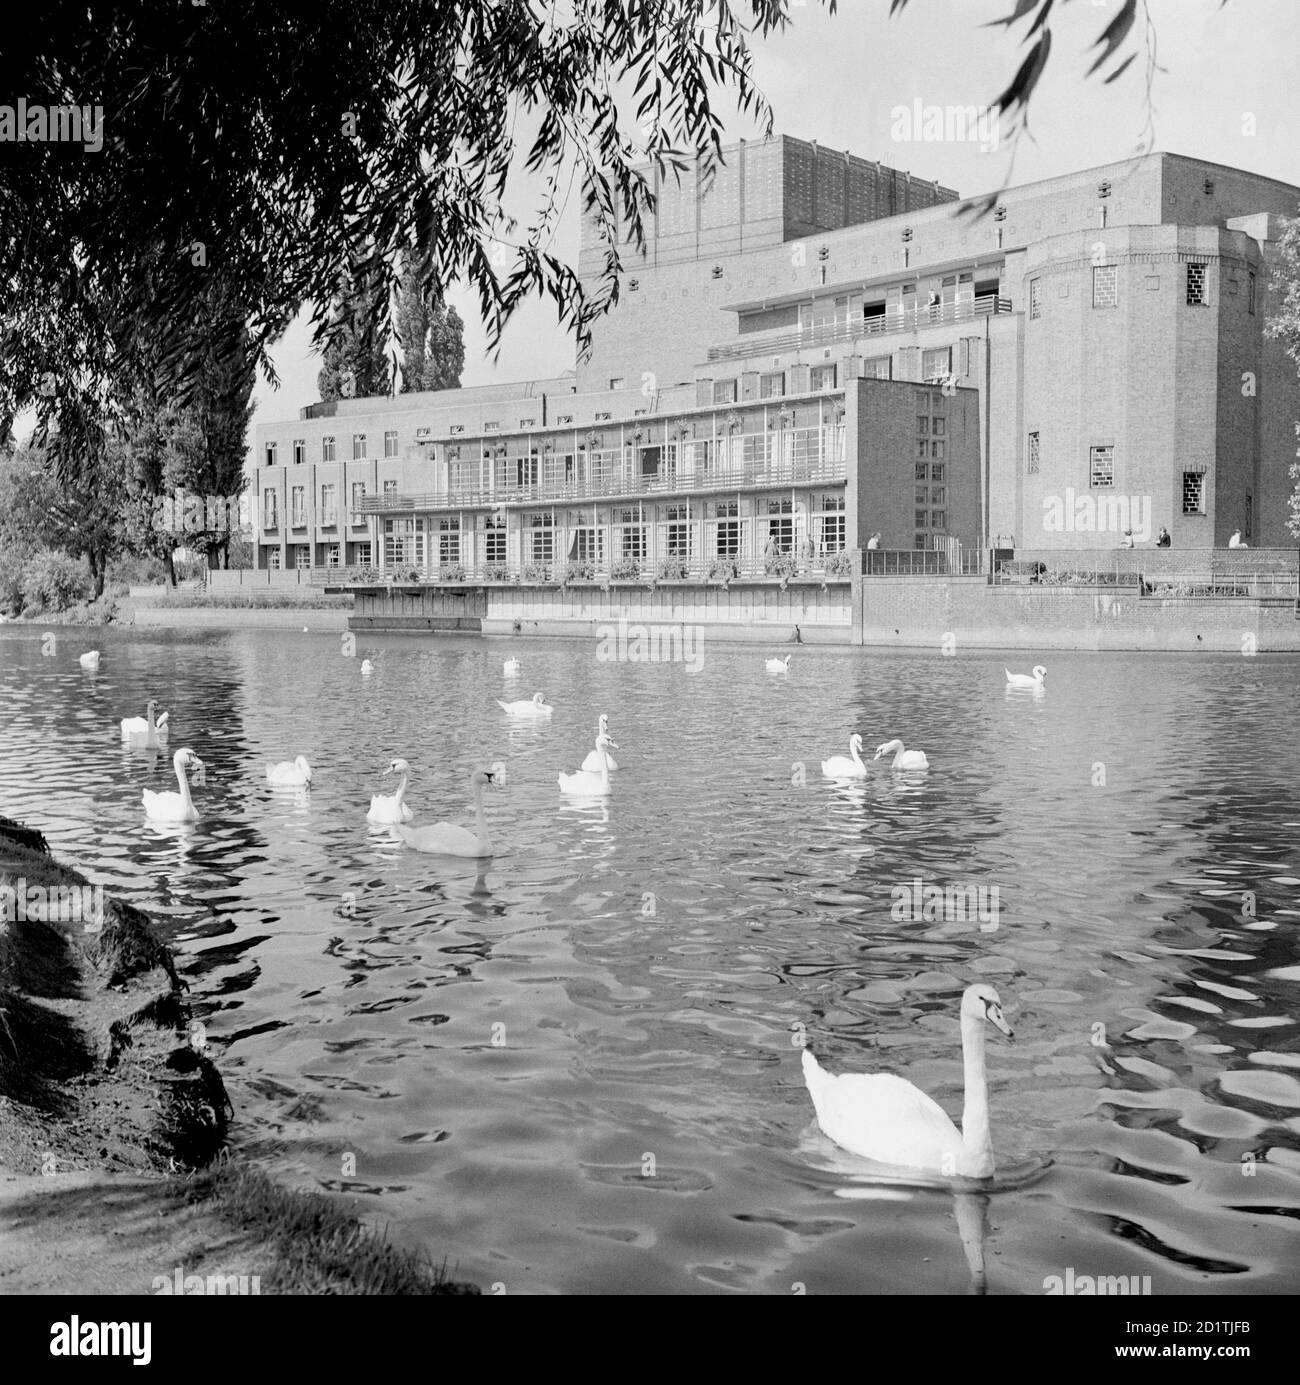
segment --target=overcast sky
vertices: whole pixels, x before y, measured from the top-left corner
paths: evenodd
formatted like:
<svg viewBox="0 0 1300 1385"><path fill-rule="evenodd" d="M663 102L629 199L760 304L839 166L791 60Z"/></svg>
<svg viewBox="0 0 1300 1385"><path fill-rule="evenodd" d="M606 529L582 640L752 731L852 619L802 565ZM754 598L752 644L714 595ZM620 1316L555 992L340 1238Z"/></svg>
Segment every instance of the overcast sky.
<svg viewBox="0 0 1300 1385"><path fill-rule="evenodd" d="M894 107L923 105L989 105L1008 84L1026 50L1002 28L981 27L1015 9L1013 0L913 0L900 16L888 19L889 0L842 0L834 18L815 0L791 0L792 24L784 36L755 45L755 72L775 111L775 131L883 161L971 196L999 187L1047 178L1134 155L1148 129L1144 51L1113 85L1085 75L1096 54L1089 51L1122 0L1063 0L1052 11L1053 52L1030 109L1030 137L1020 140L1012 169L1009 143L986 151L971 143L892 140ZM1160 66L1153 83L1153 149L1198 157L1300 184L1295 58L1300 47L1300 4L1285 0L1149 0ZM497 360L488 359L473 294L455 289L449 295L466 322L465 385L552 375L575 364L572 340L556 326L553 306L539 303L521 311L509 326ZM254 423L291 418L316 399L317 359L301 318L272 352L282 383L278 392L259 381ZM575 190L552 249L577 263L579 197ZM729 125L729 137L753 137L754 129L737 117ZM1133 35L1141 41L1142 6ZM1252 116L1255 134L1244 133Z"/></svg>

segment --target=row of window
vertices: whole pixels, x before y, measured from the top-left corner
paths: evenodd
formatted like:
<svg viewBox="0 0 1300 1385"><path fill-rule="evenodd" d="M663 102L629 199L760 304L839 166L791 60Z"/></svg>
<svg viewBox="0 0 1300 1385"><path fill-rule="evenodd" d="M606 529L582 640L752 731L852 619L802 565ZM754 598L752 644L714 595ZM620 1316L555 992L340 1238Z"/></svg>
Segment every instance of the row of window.
<svg viewBox="0 0 1300 1385"><path fill-rule="evenodd" d="M398 430L387 430L383 435L383 458L388 459L399 457ZM365 433L352 434L352 460L365 460L368 456L368 439ZM326 436L321 439L321 462L337 462L337 440L335 436ZM295 438L292 442L292 457L294 465L302 465L306 462L307 440ZM278 443L270 442L265 445L265 466L276 466L278 457Z"/></svg>
<svg viewBox="0 0 1300 1385"><path fill-rule="evenodd" d="M1090 447L1089 452L1089 486L1095 489L1113 488L1115 484L1114 445L1108 444ZM1200 471L1184 471L1182 487L1182 511L1184 515L1205 514L1205 473ZM1034 431L1028 434L1027 449L1027 473L1036 474L1040 472L1041 449L1041 433Z"/></svg>
<svg viewBox="0 0 1300 1385"><path fill-rule="evenodd" d="M786 371L773 371L758 374L758 397L762 399L781 397L786 394ZM838 373L836 363L810 367L810 391L830 390L837 387ZM739 402L739 381L735 378L713 381L713 404L733 404ZM610 379L610 389L622 388L624 382L621 378Z"/></svg>
<svg viewBox="0 0 1300 1385"><path fill-rule="evenodd" d="M338 524L337 487L332 482L321 485L319 524L334 525ZM293 486L290 490L290 526L296 528L307 527L306 490L305 486ZM272 530L278 526L278 492L273 488L264 488L263 493L263 528ZM351 509L359 510L360 500L367 494L365 482L353 482L351 489ZM383 494L388 495L397 494L398 484L396 480L386 480L383 484Z"/></svg>
<svg viewBox="0 0 1300 1385"><path fill-rule="evenodd" d="M1118 266L1114 264L1095 265L1092 270L1092 307L1097 308L1117 307L1118 303ZM1188 306L1209 306L1209 265L1205 262L1191 261L1185 265L1185 300ZM1041 318L1043 310L1043 280L1036 276L1029 283L1029 316L1030 320ZM1252 316L1256 311L1256 274L1248 270L1247 285L1247 309ZM1148 289L1159 289L1159 275L1148 275L1145 282ZM1237 279L1228 277L1228 289L1231 294L1237 292Z"/></svg>
<svg viewBox="0 0 1300 1385"><path fill-rule="evenodd" d="M921 379L927 381L945 379L953 373L953 347L948 346L922 350ZM733 404L739 401L739 381L735 378L713 380L712 402L716 405ZM785 393L785 372L770 372L759 375L759 398L779 397ZM893 379L891 354L864 360L862 369L865 378ZM836 365L811 367L812 390L836 388Z"/></svg>

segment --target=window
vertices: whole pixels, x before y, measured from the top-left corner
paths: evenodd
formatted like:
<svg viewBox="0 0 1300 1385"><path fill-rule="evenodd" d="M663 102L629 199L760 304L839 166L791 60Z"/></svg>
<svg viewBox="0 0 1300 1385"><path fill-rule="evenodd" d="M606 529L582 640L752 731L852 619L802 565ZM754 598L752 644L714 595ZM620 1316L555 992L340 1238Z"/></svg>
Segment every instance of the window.
<svg viewBox="0 0 1300 1385"><path fill-rule="evenodd" d="M828 512L818 516L818 531L817 539L821 554L837 553L844 550L846 542L846 523L843 505L843 496L833 497L823 497L823 510Z"/></svg>
<svg viewBox="0 0 1300 1385"><path fill-rule="evenodd" d="M384 520L383 549L384 567L392 567L406 564L413 559L414 537L414 521L410 519Z"/></svg>
<svg viewBox="0 0 1300 1385"><path fill-rule="evenodd" d="M914 499L914 503L918 505L926 505L929 501L929 487L921 484L915 487Z"/></svg>
<svg viewBox="0 0 1300 1385"><path fill-rule="evenodd" d="M310 546L305 544L296 546L296 568L301 571L310 569L311 565L311 553Z"/></svg>
<svg viewBox="0 0 1300 1385"><path fill-rule="evenodd" d="M383 454L385 458L394 458L398 456L398 434L396 430L387 430L384 434L384 452Z"/></svg>
<svg viewBox="0 0 1300 1385"><path fill-rule="evenodd" d="M306 444L306 439L295 439L292 444L293 464L300 465L305 462Z"/></svg>
<svg viewBox="0 0 1300 1385"><path fill-rule="evenodd" d="M837 368L835 364L824 365L812 367L810 374L810 388L815 391L834 389L837 384Z"/></svg>
<svg viewBox="0 0 1300 1385"><path fill-rule="evenodd" d="M336 459L336 439L332 436L326 436L322 438L322 462L334 462Z"/></svg>
<svg viewBox="0 0 1300 1385"><path fill-rule="evenodd" d="M360 511L361 507L360 503L366 494L366 486L364 482L353 482L351 488L351 509L355 512ZM354 515L353 523L364 522L359 516Z"/></svg>
<svg viewBox="0 0 1300 1385"><path fill-rule="evenodd" d="M277 464L277 445L275 442L266 444L265 451L265 466L273 466Z"/></svg>
<svg viewBox="0 0 1300 1385"><path fill-rule="evenodd" d="M667 521L665 535L667 556L689 558L691 551L691 530L687 505L671 505L665 507L663 512Z"/></svg>
<svg viewBox="0 0 1300 1385"><path fill-rule="evenodd" d="M760 398L778 397L785 394L785 379L784 372L770 372L760 375L759 383L760 387L759 392Z"/></svg>
<svg viewBox="0 0 1300 1385"><path fill-rule="evenodd" d="M301 486L294 486L291 491L291 526L297 528L306 526L305 499L305 488Z"/></svg>
<svg viewBox="0 0 1300 1385"><path fill-rule="evenodd" d="M915 466L915 480L921 482L928 480L928 465L924 462L918 462Z"/></svg>
<svg viewBox="0 0 1300 1385"><path fill-rule="evenodd" d="M930 419L928 414L917 417L917 433L921 436L928 436L930 429Z"/></svg>
<svg viewBox="0 0 1300 1385"><path fill-rule="evenodd" d="M1204 490L1205 474L1201 472L1183 472L1183 497L1182 511L1184 515L1204 514Z"/></svg>
<svg viewBox="0 0 1300 1385"><path fill-rule="evenodd" d="M280 571L282 566L280 549L272 549L269 553L269 570Z"/></svg>
<svg viewBox="0 0 1300 1385"><path fill-rule="evenodd" d="M866 360L863 365L864 378L892 379L892 357L887 355Z"/></svg>
<svg viewBox="0 0 1300 1385"><path fill-rule="evenodd" d="M371 543L368 541L357 543L355 547L355 559L357 564L364 566L370 566L372 562L372 556Z"/></svg>
<svg viewBox="0 0 1300 1385"><path fill-rule="evenodd" d="M1090 450L1090 485L1095 488L1108 488L1114 486L1114 445L1093 446Z"/></svg>
<svg viewBox="0 0 1300 1385"><path fill-rule="evenodd" d="M1256 311L1256 274L1251 270L1248 274L1248 312L1253 316Z"/></svg>
<svg viewBox="0 0 1300 1385"><path fill-rule="evenodd" d="M354 434L352 438L352 460L359 460L367 458L367 439L365 434Z"/></svg>
<svg viewBox="0 0 1300 1385"><path fill-rule="evenodd" d="M739 511L737 500L713 502L706 511L715 521L715 552L718 557L737 557L741 550L741 522L738 517Z"/></svg>
<svg viewBox="0 0 1300 1385"><path fill-rule="evenodd" d="M1188 262L1187 269L1186 301L1189 306L1208 306L1208 292L1207 265L1199 262Z"/></svg>
<svg viewBox="0 0 1300 1385"><path fill-rule="evenodd" d="M920 528L926 527L928 520L928 511L924 509L917 509L914 515L915 527Z"/></svg>
<svg viewBox="0 0 1300 1385"><path fill-rule="evenodd" d="M931 480L934 482L944 482L945 467L941 464L936 464L931 466Z"/></svg>
<svg viewBox="0 0 1300 1385"><path fill-rule="evenodd" d="M946 431L946 420L942 417L936 417L931 420L931 434L936 437L943 436Z"/></svg>
<svg viewBox="0 0 1300 1385"><path fill-rule="evenodd" d="M942 505L946 504L946 487L931 487L930 502L933 505Z"/></svg>
<svg viewBox="0 0 1300 1385"><path fill-rule="evenodd" d="M1093 267L1093 308L1117 307L1117 265L1104 265Z"/></svg>
<svg viewBox="0 0 1300 1385"><path fill-rule="evenodd" d="M950 375L952 368L952 351L951 347L924 350L922 354L922 377L928 381L935 380Z"/></svg>
<svg viewBox="0 0 1300 1385"><path fill-rule="evenodd" d="M931 528L938 530L942 530L946 528L946 511L942 510L931 510Z"/></svg>
<svg viewBox="0 0 1300 1385"><path fill-rule="evenodd" d="M782 554L792 552L794 537L792 502L788 497L780 500L768 500L766 507L768 516L777 516L768 520L766 552L770 552L770 545L775 544L777 551Z"/></svg>
<svg viewBox="0 0 1300 1385"><path fill-rule="evenodd" d="M485 524L484 562L490 565L504 565L506 561L506 526L504 522L497 522L488 517Z"/></svg>
<svg viewBox="0 0 1300 1385"><path fill-rule="evenodd" d="M274 529L278 526L277 511L277 492L273 489L268 488L263 490L263 528L268 529Z"/></svg>
<svg viewBox="0 0 1300 1385"><path fill-rule="evenodd" d="M330 568L337 568L340 564L340 548L338 544L327 546L326 553L326 566Z"/></svg>
<svg viewBox="0 0 1300 1385"><path fill-rule="evenodd" d="M398 484L397 480L385 480L383 483L383 493L385 497L393 496L397 494Z"/></svg>
<svg viewBox="0 0 1300 1385"><path fill-rule="evenodd" d="M930 447L930 453L932 458L943 460L945 452L945 442L942 438L937 440L932 440Z"/></svg>
<svg viewBox="0 0 1300 1385"><path fill-rule="evenodd" d="M917 440L917 447L916 456L923 458L928 458L930 454L929 449L929 443L927 439L922 438Z"/></svg>
<svg viewBox="0 0 1300 1385"><path fill-rule="evenodd" d="M495 433L499 431L499 421L484 421L483 428L485 433Z"/></svg>
<svg viewBox="0 0 1300 1385"><path fill-rule="evenodd" d="M571 561L598 564L603 563L603 529L590 527L573 529L569 556Z"/></svg>
<svg viewBox="0 0 1300 1385"><path fill-rule="evenodd" d="M611 391L624 389L624 377L614 377L609 379L609 388Z"/></svg>
<svg viewBox="0 0 1300 1385"><path fill-rule="evenodd" d="M1038 431L1028 433L1027 462L1027 474L1038 474L1040 467L1040 435Z"/></svg>
<svg viewBox="0 0 1300 1385"><path fill-rule="evenodd" d="M727 404L737 402L737 382L734 378L729 380L715 380L713 384L713 404Z"/></svg>
<svg viewBox="0 0 1300 1385"><path fill-rule="evenodd" d="M1029 319L1037 319L1041 317L1041 278L1035 278L1030 281L1029 292Z"/></svg>
<svg viewBox="0 0 1300 1385"><path fill-rule="evenodd" d="M438 519L438 562L443 563L458 563L460 559L460 522L457 516L445 516Z"/></svg>
<svg viewBox="0 0 1300 1385"><path fill-rule="evenodd" d="M914 549L919 550L925 550L928 546L928 535L923 532L919 532L914 535Z"/></svg>
<svg viewBox="0 0 1300 1385"><path fill-rule="evenodd" d="M635 507L616 511L619 534L620 557L644 560L646 553L645 527L641 513Z"/></svg>
<svg viewBox="0 0 1300 1385"><path fill-rule="evenodd" d="M337 487L333 484L323 484L321 490L321 524L326 525L337 525Z"/></svg>

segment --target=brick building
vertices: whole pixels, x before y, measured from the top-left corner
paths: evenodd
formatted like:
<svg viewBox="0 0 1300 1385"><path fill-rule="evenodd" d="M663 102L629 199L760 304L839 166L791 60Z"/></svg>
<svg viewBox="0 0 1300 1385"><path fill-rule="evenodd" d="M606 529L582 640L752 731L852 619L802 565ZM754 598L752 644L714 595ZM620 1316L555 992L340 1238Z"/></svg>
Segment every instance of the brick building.
<svg viewBox="0 0 1300 1385"><path fill-rule="evenodd" d="M593 353L573 372L523 384L315 404L297 420L258 428L255 474L257 566L400 566L437 576L550 578L561 570L704 578L724 570L839 572L837 557L879 531L883 548L1115 548L1122 527L1146 544L1165 526L1180 549L1222 546L1236 529L1254 545L1283 544L1299 396L1294 365L1264 333L1274 246L1300 190L1267 178L1175 155L1155 154L1003 191L986 214L951 191L880 165L786 138L734 147L707 192L693 176L662 187L643 254L628 253L620 303L597 327ZM579 273L598 274L600 250L584 225Z"/></svg>

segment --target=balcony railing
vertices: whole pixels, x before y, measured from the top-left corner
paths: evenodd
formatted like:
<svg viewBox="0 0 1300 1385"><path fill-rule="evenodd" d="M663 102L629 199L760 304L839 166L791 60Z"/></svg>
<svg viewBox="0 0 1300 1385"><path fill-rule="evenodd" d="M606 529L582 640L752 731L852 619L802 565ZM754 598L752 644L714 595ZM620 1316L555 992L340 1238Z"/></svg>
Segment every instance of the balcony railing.
<svg viewBox="0 0 1300 1385"><path fill-rule="evenodd" d="M602 587L620 583L650 586L680 581L724 585L739 581L838 583L850 583L859 556L843 552L810 557L792 555L716 557L698 555L652 559L623 558L597 563L560 561L516 563L446 564L427 571L406 563L384 569L371 566L341 566L312 569L311 585L377 591L392 588L454 587L497 584Z"/></svg>
<svg viewBox="0 0 1300 1385"><path fill-rule="evenodd" d="M960 548L950 552L944 548L925 549L868 549L862 553L862 570L865 577L922 576L980 576L986 571L985 554L979 549Z"/></svg>
<svg viewBox="0 0 1300 1385"><path fill-rule="evenodd" d="M897 310L877 317L822 323L779 333L754 333L727 344L709 348L707 356L710 361L769 355L778 352L899 332L911 332L928 326L961 322L994 315L1012 313L1013 307L1010 299L990 294L959 302Z"/></svg>
<svg viewBox="0 0 1300 1385"><path fill-rule="evenodd" d="M600 469L593 475L576 479L502 485L489 489L466 487L447 492L397 493L364 496L352 509L355 514L380 514L407 511L451 510L547 503L570 503L588 501L609 501L649 495L659 496L836 483L847 479L847 464L842 460L780 460L714 464L689 471L666 468L654 474L636 475L622 469Z"/></svg>

